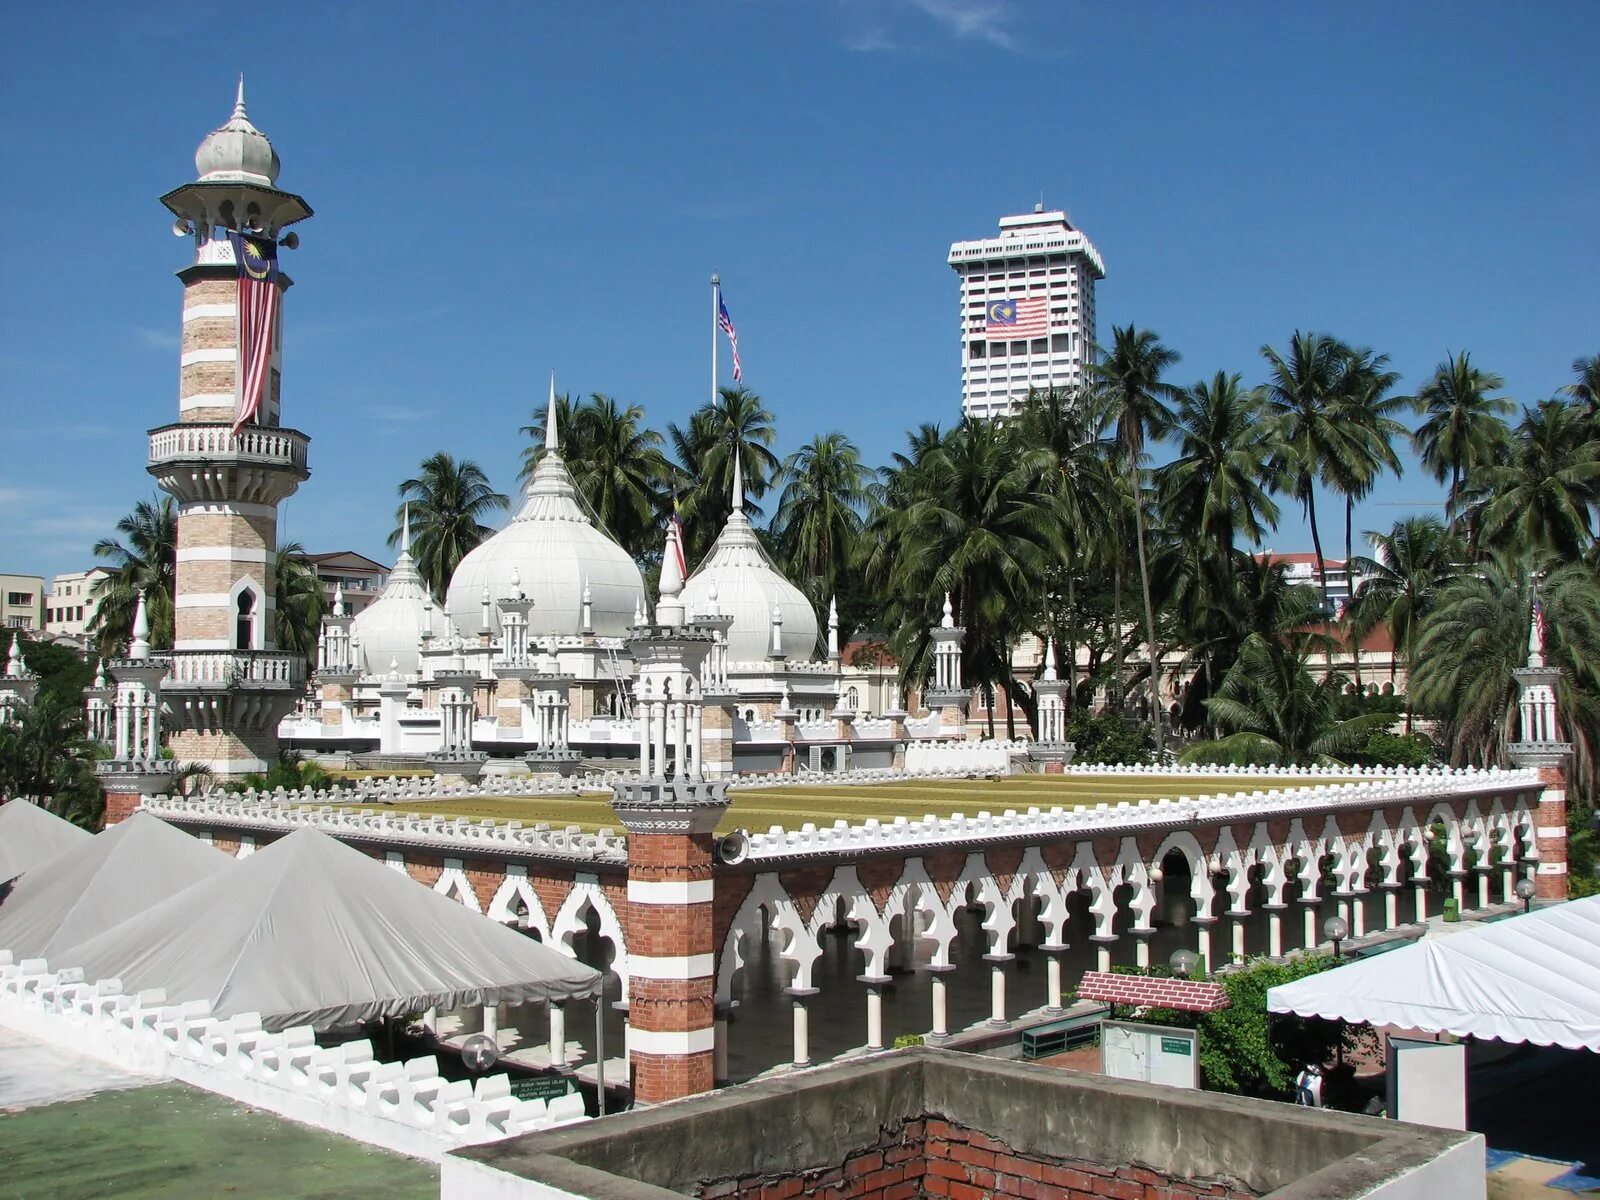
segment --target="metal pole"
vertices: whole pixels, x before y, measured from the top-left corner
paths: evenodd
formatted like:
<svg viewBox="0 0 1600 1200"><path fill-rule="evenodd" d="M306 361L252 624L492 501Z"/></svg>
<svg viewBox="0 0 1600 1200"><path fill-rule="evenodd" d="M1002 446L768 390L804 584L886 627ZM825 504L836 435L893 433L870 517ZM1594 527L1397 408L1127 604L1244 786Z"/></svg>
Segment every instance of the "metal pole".
<svg viewBox="0 0 1600 1200"><path fill-rule="evenodd" d="M603 1018L605 997L603 985L595 1000L596 1049L597 1106L597 1116L606 1116L605 1059Z"/></svg>
<svg viewBox="0 0 1600 1200"><path fill-rule="evenodd" d="M712 272L711 281L713 291L712 316L712 358L710 402L714 411L718 405L718 352L720 297L720 275L716 272Z"/></svg>

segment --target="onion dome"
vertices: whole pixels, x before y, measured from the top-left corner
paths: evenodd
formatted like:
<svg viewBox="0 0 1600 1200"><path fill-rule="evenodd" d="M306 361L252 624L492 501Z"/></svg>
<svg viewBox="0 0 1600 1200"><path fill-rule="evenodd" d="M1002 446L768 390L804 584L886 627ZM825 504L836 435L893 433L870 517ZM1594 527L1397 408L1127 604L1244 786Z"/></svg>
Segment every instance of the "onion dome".
<svg viewBox="0 0 1600 1200"><path fill-rule="evenodd" d="M786 658L797 661L815 660L818 631L817 617L805 595L770 564L743 507L742 468L736 455L731 513L712 550L682 590L681 601L692 619L717 613L734 618L728 633L728 661L738 663L764 662L771 654L775 611L781 615L781 634L778 641Z"/></svg>
<svg viewBox="0 0 1600 1200"><path fill-rule="evenodd" d="M245 183L268 187L274 186L280 169L279 159L268 138L251 123L246 112L243 79L241 75L233 114L224 125L211 133L202 142L194 155L199 182Z"/></svg>
<svg viewBox="0 0 1600 1200"><path fill-rule="evenodd" d="M352 641L356 670L363 675L376 674L386 669L408 676L420 675L420 638L430 624L432 601L410 554L409 511L403 519L401 551L380 598L354 617Z"/></svg>
<svg viewBox="0 0 1600 1200"><path fill-rule="evenodd" d="M554 382L552 376L544 452L527 487L522 508L506 526L466 555L455 569L446 599L446 614L462 628L478 628L484 589L495 603L520 591L534 602L527 616L529 638L577 636L585 631L586 606L596 636L625 636L644 597L644 580L632 556L597 527L578 502L576 490L559 451ZM585 588L591 600L584 605Z"/></svg>

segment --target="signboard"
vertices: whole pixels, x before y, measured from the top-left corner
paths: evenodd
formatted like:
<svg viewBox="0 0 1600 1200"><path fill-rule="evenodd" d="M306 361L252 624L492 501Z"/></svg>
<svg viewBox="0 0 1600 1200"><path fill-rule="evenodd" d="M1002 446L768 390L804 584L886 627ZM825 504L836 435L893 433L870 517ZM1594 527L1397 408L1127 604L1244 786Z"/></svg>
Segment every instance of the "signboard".
<svg viewBox="0 0 1600 1200"><path fill-rule="evenodd" d="M1387 1040L1388 1115L1399 1120L1448 1129L1463 1130L1467 1128L1466 1047L1463 1043L1426 1040L1390 1036Z"/></svg>
<svg viewBox="0 0 1600 1200"><path fill-rule="evenodd" d="M1102 1024L1101 1052L1103 1073L1110 1077L1156 1083L1193 1090L1199 1088L1199 1066L1196 1052L1197 1032L1193 1030L1131 1022L1107 1021Z"/></svg>
<svg viewBox="0 0 1600 1200"><path fill-rule="evenodd" d="M565 1096L572 1090L570 1077L558 1075L542 1075L511 1079L510 1084L512 1098L520 1100L542 1100L547 1101Z"/></svg>

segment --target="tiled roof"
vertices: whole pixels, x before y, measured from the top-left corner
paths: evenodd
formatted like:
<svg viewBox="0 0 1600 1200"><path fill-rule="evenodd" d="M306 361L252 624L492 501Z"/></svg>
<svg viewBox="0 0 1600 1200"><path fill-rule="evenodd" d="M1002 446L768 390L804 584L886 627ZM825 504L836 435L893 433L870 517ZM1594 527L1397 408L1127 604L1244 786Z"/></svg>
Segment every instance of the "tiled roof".
<svg viewBox="0 0 1600 1200"><path fill-rule="evenodd" d="M1138 975L1091 972L1084 975L1078 990L1079 998L1126 1005L1163 1008L1186 1012L1207 1013L1227 1008L1230 1003L1222 986L1215 983Z"/></svg>

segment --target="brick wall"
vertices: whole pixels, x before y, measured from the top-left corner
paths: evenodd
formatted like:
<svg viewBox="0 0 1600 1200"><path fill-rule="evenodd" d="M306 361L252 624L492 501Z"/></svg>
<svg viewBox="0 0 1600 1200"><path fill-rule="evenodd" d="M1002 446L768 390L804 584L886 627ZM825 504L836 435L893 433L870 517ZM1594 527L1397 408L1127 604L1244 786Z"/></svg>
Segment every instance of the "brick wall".
<svg viewBox="0 0 1600 1200"><path fill-rule="evenodd" d="M1258 1194L1232 1181L1182 1179L1135 1164L1109 1165L1085 1160L1020 1153L1001 1140L933 1115L886 1130L876 1143L850 1154L842 1164L787 1174L754 1174L703 1183L695 1194L706 1200L790 1200L799 1196L816 1200L923 1200L926 1196L970 1200L999 1197L1009 1200L1192 1200L1202 1197L1224 1200L1249 1200Z"/></svg>

